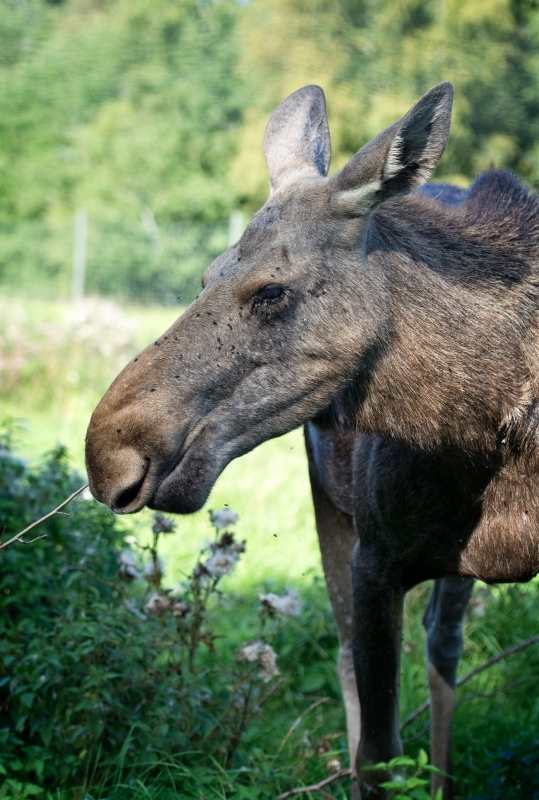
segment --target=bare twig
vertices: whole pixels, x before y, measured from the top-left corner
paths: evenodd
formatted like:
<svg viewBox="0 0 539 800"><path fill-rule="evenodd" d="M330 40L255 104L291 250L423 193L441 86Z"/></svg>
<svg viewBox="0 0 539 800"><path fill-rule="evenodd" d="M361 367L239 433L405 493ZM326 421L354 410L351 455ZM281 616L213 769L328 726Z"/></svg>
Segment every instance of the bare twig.
<svg viewBox="0 0 539 800"><path fill-rule="evenodd" d="M283 739L280 744L273 762L272 761L272 765L284 747L289 738L293 732L301 722L304 717L312 710L323 703L330 701L330 698L325 697L316 701L309 706L306 710L301 713L291 726Z"/></svg>
<svg viewBox="0 0 539 800"><path fill-rule="evenodd" d="M249 692L245 700L244 713L238 729L230 744L226 765L226 769L229 769L236 750L239 744L240 740L248 725L253 715L259 711L261 707L275 692L284 682L286 678L280 678L273 686L261 699L251 711L248 710L248 706L250 697L250 692L252 688L252 681L249 687Z"/></svg>
<svg viewBox="0 0 539 800"><path fill-rule="evenodd" d="M431 703L429 698L423 703L413 712L407 717L403 721L400 726L401 731L429 708Z"/></svg>
<svg viewBox="0 0 539 800"><path fill-rule="evenodd" d="M40 539L45 538L46 534L43 535L29 541L25 541L21 538L31 530L56 514L61 513L60 510L64 507L75 497L88 487L89 483L86 483L72 494L56 508L52 511L38 520L34 522L22 531L7 541L0 544L0 550L2 550L14 543L18 541L24 544L30 544Z"/></svg>
<svg viewBox="0 0 539 800"><path fill-rule="evenodd" d="M460 686L481 672L503 659L539 641L539 635L536 635L507 649L501 653L487 660L484 663L468 673L457 681L457 687Z"/></svg>
<svg viewBox="0 0 539 800"><path fill-rule="evenodd" d="M456 686L459 687L474 677L495 664L511 655L539 642L539 635L536 635L505 650L501 653L487 660L477 667L472 670L457 681ZM403 721L401 725L401 730L414 720L430 707L430 699L422 704ZM464 702L466 698L459 702Z"/></svg>
<svg viewBox="0 0 539 800"><path fill-rule="evenodd" d="M428 732L430 728L430 720L419 732L407 738L402 739L402 744L405 745L415 741L421 738L424 734Z"/></svg>
<svg viewBox="0 0 539 800"><path fill-rule="evenodd" d="M457 707L466 702L476 699L488 699L503 693L510 691L517 686L521 685L532 679L531 677L526 677L511 682L500 687L489 693L472 693L460 699L456 704Z"/></svg>
<svg viewBox="0 0 539 800"><path fill-rule="evenodd" d="M352 769L348 768L340 771L323 780L316 784L305 787L301 787L293 789L279 795L277 800L284 800L287 798L297 794L317 791L323 794L323 795L331 797L328 793L322 792L322 788L337 779L348 776L352 774Z"/></svg>
<svg viewBox="0 0 539 800"><path fill-rule="evenodd" d="M258 713L263 705L280 687L284 683L286 679L281 677L271 688L266 695L264 695L248 714L244 722L244 730L245 730L254 714Z"/></svg>
<svg viewBox="0 0 539 800"><path fill-rule="evenodd" d="M528 677L513 681L500 687L492 692L488 693L473 693L468 695L458 700L454 707L457 707L466 702L476 699L488 699L503 693L510 691L517 686L530 681L532 677ZM430 728L430 722L428 722L420 731L412 736L402 740L403 745L408 744L422 737Z"/></svg>

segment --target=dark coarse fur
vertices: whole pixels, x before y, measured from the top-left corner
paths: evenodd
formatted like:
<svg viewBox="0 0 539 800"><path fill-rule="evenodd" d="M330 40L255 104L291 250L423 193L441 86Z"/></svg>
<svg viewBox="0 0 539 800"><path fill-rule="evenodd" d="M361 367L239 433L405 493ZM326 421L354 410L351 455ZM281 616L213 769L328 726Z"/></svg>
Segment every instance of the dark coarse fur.
<svg viewBox="0 0 539 800"><path fill-rule="evenodd" d="M469 541L461 534L462 543L466 543L457 572L490 581L527 580L539 570L537 439L538 410L536 397L538 380L537 341L539 203L510 172L487 172L477 179L458 206L450 206L419 193L383 207L377 212L368 245L370 258L400 265L394 272L392 294L396 299L393 329L387 332L388 347L367 384L356 420L357 428L386 434L411 447L424 450L422 457L448 463L448 473L464 476L463 497L470 494L471 514L480 516ZM472 474L480 484L470 493ZM391 206L398 204L398 217Z"/></svg>

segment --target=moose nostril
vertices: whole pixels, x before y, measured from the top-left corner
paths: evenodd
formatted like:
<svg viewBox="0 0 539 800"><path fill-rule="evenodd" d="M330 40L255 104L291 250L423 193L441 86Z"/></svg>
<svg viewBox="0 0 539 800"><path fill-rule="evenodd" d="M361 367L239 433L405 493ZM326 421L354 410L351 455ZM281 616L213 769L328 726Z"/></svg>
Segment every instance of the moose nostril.
<svg viewBox="0 0 539 800"><path fill-rule="evenodd" d="M113 510L120 511L130 505L137 497L144 483L145 475L143 475L139 480L121 492L115 500L112 505Z"/></svg>

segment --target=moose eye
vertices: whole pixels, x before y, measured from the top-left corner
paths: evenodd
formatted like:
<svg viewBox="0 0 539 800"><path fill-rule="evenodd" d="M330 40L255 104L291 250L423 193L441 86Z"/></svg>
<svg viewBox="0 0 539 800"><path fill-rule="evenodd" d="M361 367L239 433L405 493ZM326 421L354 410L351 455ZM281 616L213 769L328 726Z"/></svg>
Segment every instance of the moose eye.
<svg viewBox="0 0 539 800"><path fill-rule="evenodd" d="M284 286L277 284L270 284L260 289L257 293L254 299L254 307L267 306L276 304L282 301L287 294Z"/></svg>

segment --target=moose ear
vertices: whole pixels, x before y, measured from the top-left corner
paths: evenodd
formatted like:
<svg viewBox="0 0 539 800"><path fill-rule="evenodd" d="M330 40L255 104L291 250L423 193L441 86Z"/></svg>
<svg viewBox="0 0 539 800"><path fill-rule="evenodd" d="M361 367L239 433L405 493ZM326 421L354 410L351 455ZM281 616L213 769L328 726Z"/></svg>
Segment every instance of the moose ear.
<svg viewBox="0 0 539 800"><path fill-rule="evenodd" d="M333 189L331 205L335 210L352 216L363 215L381 203L406 193L423 184L429 179L444 151L449 135L453 94L453 85L447 81L433 87L417 102L407 114L369 142L337 173L330 180Z"/></svg>
<svg viewBox="0 0 539 800"><path fill-rule="evenodd" d="M329 130L326 116L325 99L322 89L315 85L310 85L296 91L280 104L270 118L264 135L264 154L268 165L272 192L294 175L300 176L317 175L326 176L329 166L331 154Z"/></svg>

